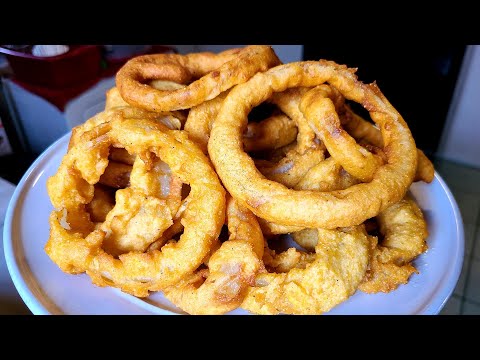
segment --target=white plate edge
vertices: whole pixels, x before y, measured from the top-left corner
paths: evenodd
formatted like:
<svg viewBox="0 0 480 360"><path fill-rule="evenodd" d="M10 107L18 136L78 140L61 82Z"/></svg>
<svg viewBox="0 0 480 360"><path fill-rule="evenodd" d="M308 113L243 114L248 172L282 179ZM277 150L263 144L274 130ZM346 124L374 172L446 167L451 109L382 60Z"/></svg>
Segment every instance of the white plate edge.
<svg viewBox="0 0 480 360"><path fill-rule="evenodd" d="M53 149L61 146L66 139L71 136L71 132L68 132L53 143L35 160L22 177L15 189L8 205L4 223L3 238L4 236L4 251L7 267L13 282L20 296L30 310L35 315L52 315L41 303L36 297L23 279L16 257L13 251L12 229L15 210L25 184L29 179L32 174L45 159L53 155Z"/></svg>
<svg viewBox="0 0 480 360"><path fill-rule="evenodd" d="M454 218L456 222L457 232L456 231L457 237L456 241L457 245L457 256L455 256L456 262L449 274L451 279L457 279L453 282L448 282L449 278L445 279L440 287L440 292L443 296L438 296L436 301L431 302L420 311L419 315L438 315L452 295L460 277L465 253L465 241L463 221L460 210L454 196L453 195L448 186L440 175L435 171L434 175L445 192L454 212Z"/></svg>

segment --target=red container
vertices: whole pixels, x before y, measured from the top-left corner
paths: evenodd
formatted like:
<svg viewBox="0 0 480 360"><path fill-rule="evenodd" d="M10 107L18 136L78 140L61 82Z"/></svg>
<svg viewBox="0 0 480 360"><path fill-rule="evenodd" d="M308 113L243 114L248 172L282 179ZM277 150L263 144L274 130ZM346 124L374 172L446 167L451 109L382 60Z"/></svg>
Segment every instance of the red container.
<svg viewBox="0 0 480 360"><path fill-rule="evenodd" d="M33 55L29 52L20 52L0 47L0 52L5 54L16 78L20 81L34 85L55 88L61 88L77 86L83 83L91 82L92 80L101 76L101 50L100 46L94 45L71 45L69 51L60 55L49 57L38 57Z"/></svg>

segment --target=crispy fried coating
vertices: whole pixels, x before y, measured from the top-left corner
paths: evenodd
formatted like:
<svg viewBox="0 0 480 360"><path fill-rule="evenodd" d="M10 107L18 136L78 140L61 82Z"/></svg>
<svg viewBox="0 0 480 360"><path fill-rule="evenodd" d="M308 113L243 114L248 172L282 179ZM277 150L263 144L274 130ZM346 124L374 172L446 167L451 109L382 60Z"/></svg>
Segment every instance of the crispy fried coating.
<svg viewBox="0 0 480 360"><path fill-rule="evenodd" d="M210 247L217 237L224 222L225 206L225 193L208 160L198 147L188 139L185 133L169 129L159 122L148 118L129 118L121 110L119 116L107 121L89 131L85 132L64 157L57 173L47 181L47 189L53 204L57 210L53 211L50 218L50 236L45 248L48 255L65 272L87 272L95 284L101 286L114 286L137 296L147 296L150 291L158 291L177 282L185 275L195 270L210 251ZM105 252L102 246L107 236L106 232L100 229L95 230L84 207L93 199L94 187L107 166L109 149L112 144L124 146L130 154L142 154L151 151L169 166L172 172L191 187L189 202L182 219L184 231L178 242L174 242L163 246L161 251L155 250L145 253L134 251L122 254L117 258ZM83 213L84 224L83 228L73 220Z"/></svg>
<svg viewBox="0 0 480 360"><path fill-rule="evenodd" d="M417 164L417 154L414 140L405 121L374 84L367 85L359 82L352 70L329 61L306 61L281 65L262 73L258 73L245 83L238 85L230 91L213 125L208 147L210 158L223 184L232 196L245 203L256 215L269 221L284 225L302 226L306 228L318 227L331 229L360 224L404 197L413 180ZM336 87L346 98L356 101L369 110L374 121L380 125L385 142L387 160L388 164L379 168L371 182L354 185L344 190L325 192L288 189L283 185L264 178L256 168L253 161L243 150L241 140L242 130L245 126L250 109L266 100L275 92L280 92L295 86L314 86L327 82Z"/></svg>
<svg viewBox="0 0 480 360"><path fill-rule="evenodd" d="M147 297L152 292L162 291L167 299L188 314L224 314L241 307L253 314L322 314L349 298L358 290L368 293L389 292L408 282L416 271L414 260L427 250L428 229L422 213L415 201L406 195L413 180L431 182L434 177L434 166L421 150L417 149L408 125L375 84L363 84L355 75L356 70L325 60L282 64L270 46L257 45L215 53L145 55L131 59L117 73L116 86L106 92L105 110L73 129L68 148L56 174L47 180L47 191L54 208L49 218L50 236L44 248L48 256L62 271L72 274L86 273L95 285L115 287L136 297ZM374 124L357 115L347 101L356 102L368 112ZM283 250L290 238L300 245Z"/></svg>
<svg viewBox="0 0 480 360"><path fill-rule="evenodd" d="M314 251L316 244L317 246L318 240L318 229L314 228L312 229L304 229L300 231L294 232L291 235L295 242L303 248L307 250L308 251Z"/></svg>
<svg viewBox="0 0 480 360"><path fill-rule="evenodd" d="M395 290L399 285L407 283L411 275L418 270L411 263L413 260L428 249L426 241L428 234L427 224L420 209L413 199L406 198L392 205L377 216L377 220L380 226L380 231L384 236L383 241L375 248L370 265L365 278L358 288L365 293L389 292Z"/></svg>
<svg viewBox="0 0 480 360"><path fill-rule="evenodd" d="M296 123L298 130L297 140L295 150L298 154L303 154L312 148L316 148L318 144L315 140L316 136L313 130L299 108L302 97L309 89L305 87L296 87L272 94L274 95L268 100L276 105Z"/></svg>
<svg viewBox="0 0 480 360"><path fill-rule="evenodd" d="M278 115L273 115L257 123L253 122L248 124L246 132L244 133L243 140L245 151L252 152L275 149L285 146L292 142L296 139L298 131L293 121L289 117L284 114L276 114Z"/></svg>
<svg viewBox="0 0 480 360"><path fill-rule="evenodd" d="M227 223L230 234L229 239L222 244L211 256L208 261L208 271L203 269L185 277L175 285L164 290L165 296L176 305L190 314L223 314L236 308L241 304L249 286L254 284L256 274L263 269L262 259L264 241L262 233L255 216L246 208L240 205L230 197L227 202Z"/></svg>
<svg viewBox="0 0 480 360"><path fill-rule="evenodd" d="M293 187L294 189L303 190L330 191L346 189L361 182L347 172L343 168L332 156L323 161L319 162L316 166L312 167L297 184Z"/></svg>
<svg viewBox="0 0 480 360"><path fill-rule="evenodd" d="M297 183L304 177L307 172L315 166L323 161L325 157L323 149L320 147L307 149L303 154L297 152L296 148L289 151L283 159L276 163L261 160L255 162L257 169L268 179L282 184L290 188L294 188Z"/></svg>
<svg viewBox="0 0 480 360"><path fill-rule="evenodd" d="M189 137L194 141L195 141L205 154L207 153L207 146L210 135L211 127L219 111L228 92L228 91L220 94L216 97L191 108L185 124L185 131L189 132Z"/></svg>
<svg viewBox="0 0 480 360"><path fill-rule="evenodd" d="M86 205L86 209L89 214L92 221L94 222L101 223L105 221L107 215L113 208L115 204L115 194L114 196L115 189L111 189L105 186L99 184L94 185L94 195L92 200Z"/></svg>
<svg viewBox="0 0 480 360"><path fill-rule="evenodd" d="M363 226L338 230L323 230L318 243L315 248L315 259L303 268L294 267L287 272L259 274L256 278L255 286L250 287L247 295L241 307L255 314L321 314L328 311L336 305L344 301L354 293L365 274L370 256L369 251L370 241Z"/></svg>
<svg viewBox="0 0 480 360"><path fill-rule="evenodd" d="M276 251L272 250L267 247L264 252L263 261L267 269L271 272L281 273L285 273L295 268L301 269L305 269L308 264L315 260L315 254L302 252L297 250L294 248L290 248L285 251L281 252L277 254Z"/></svg>
<svg viewBox="0 0 480 360"><path fill-rule="evenodd" d="M382 159L376 156L358 144L346 131L342 129L334 104L328 96L331 88L324 85L320 85L307 92L302 98L300 109L307 119L309 124L317 136L322 140L331 156L351 175L365 182L371 181L379 166L383 165Z"/></svg>
<svg viewBox="0 0 480 360"><path fill-rule="evenodd" d="M108 253L115 256L132 251L144 252L152 242L162 235L164 231L170 227L173 223L171 214L166 201L153 196L149 196L132 188L117 190L115 207L107 215L100 228L106 235L104 240L103 247Z"/></svg>
<svg viewBox="0 0 480 360"><path fill-rule="evenodd" d="M266 238L270 238L275 235L291 233L300 231L304 228L302 227L295 226L289 225L284 225L271 222L261 218L258 218L259 223Z"/></svg>
<svg viewBox="0 0 480 360"><path fill-rule="evenodd" d="M278 115L273 115L257 123L249 123L243 137L243 142L245 151L261 151L267 149L273 149L281 147L293 141L297 134L297 129L294 122L283 113ZM198 144L205 153L207 153L207 146L212 125L219 111L228 92L228 90L215 98L194 107L190 111L184 129L188 132L190 137Z"/></svg>
<svg viewBox="0 0 480 360"><path fill-rule="evenodd" d="M118 107L123 107L130 106L121 96L121 95L117 87L114 87L106 91L106 97L105 110L109 110Z"/></svg>
<svg viewBox="0 0 480 360"><path fill-rule="evenodd" d="M325 147L316 135L314 130L306 117L300 108L303 97L310 92L310 88L306 87L296 87L294 88L290 88L284 91L274 93L268 101L269 101L276 105L295 122L298 128L298 133L295 148L294 146L295 152L302 155L315 149L319 149L319 151L325 150ZM317 89L322 89L322 95L330 99L334 104L335 109L338 110L342 108L344 104L344 98L339 91L333 87L326 84L324 84L317 87Z"/></svg>
<svg viewBox="0 0 480 360"><path fill-rule="evenodd" d="M241 49L231 49L218 54L205 52L185 55L173 54L160 54L139 56L128 61L118 72L116 76L116 84L124 100L133 106L156 112L187 109L212 99L233 86L244 82L256 73L264 71L273 66L280 64L280 61L270 46L249 46ZM144 85L147 81L156 80L168 80L186 84L190 79L197 79L184 88L172 91L160 90Z"/></svg>
<svg viewBox="0 0 480 360"><path fill-rule="evenodd" d="M407 283L411 275L418 270L410 263L417 257L428 249L426 241L428 234L427 226L421 211L413 199L405 198L380 213L377 218L380 228L380 233L384 235L384 239L379 243L375 242L371 254L371 259L365 277L359 286L360 290L367 293L390 292L396 289L399 285ZM301 246L311 252L318 242L320 229L306 229L292 234L293 239Z"/></svg>
<svg viewBox="0 0 480 360"><path fill-rule="evenodd" d="M108 110L120 107L130 107L130 104L125 101L122 97L117 87L113 87L106 92L106 99L105 110ZM186 115L181 111L171 111L170 115L166 115L164 121L165 125L172 129L181 129L185 123L186 119ZM169 91L177 90L186 86L172 81L154 80L148 84L153 88L158 90ZM171 124L170 126L166 123L168 122Z"/></svg>
<svg viewBox="0 0 480 360"><path fill-rule="evenodd" d="M101 129L100 125L105 124L115 119L120 119L124 117L148 119L161 123L170 129L180 129L179 125L180 121L172 121L171 119L175 113L171 112L154 113L129 106L124 107L120 107L106 110L97 114L83 123L73 128L68 147L68 150L78 142L82 140L84 134L90 131ZM115 144L112 144L113 147L119 147Z"/></svg>
<svg viewBox="0 0 480 360"><path fill-rule="evenodd" d="M434 167L432 163L424 153L421 149L417 149L418 161L418 163L414 181L423 181L427 183L429 183L433 181L434 177L434 171L435 173Z"/></svg>
<svg viewBox="0 0 480 360"><path fill-rule="evenodd" d="M383 138L380 130L371 123L367 121L352 111L351 107L345 105L345 110L342 114L341 119L342 125L346 130L350 134L358 141L365 141L379 148L383 148ZM422 150L417 149L417 155L418 159L416 172L414 181L423 181L429 183L434 179L434 168L432 163L425 155Z"/></svg>
<svg viewBox="0 0 480 360"><path fill-rule="evenodd" d="M169 166L159 158L151 155L145 160L140 159L134 163L130 178L131 186L136 189L141 190L143 194L165 200L172 216L176 215L182 201L182 187L183 183L179 177L173 174Z"/></svg>

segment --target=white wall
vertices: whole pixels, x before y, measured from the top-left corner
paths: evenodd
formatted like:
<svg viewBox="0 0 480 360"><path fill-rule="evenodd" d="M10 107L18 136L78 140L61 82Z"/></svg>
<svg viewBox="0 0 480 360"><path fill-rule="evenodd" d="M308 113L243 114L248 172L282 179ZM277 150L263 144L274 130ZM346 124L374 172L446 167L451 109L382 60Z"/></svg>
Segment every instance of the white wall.
<svg viewBox="0 0 480 360"><path fill-rule="evenodd" d="M438 154L441 157L468 165L480 168L480 45L472 45L467 47L458 81L449 111L439 147ZM426 104L426 106L434 106L434 104Z"/></svg>

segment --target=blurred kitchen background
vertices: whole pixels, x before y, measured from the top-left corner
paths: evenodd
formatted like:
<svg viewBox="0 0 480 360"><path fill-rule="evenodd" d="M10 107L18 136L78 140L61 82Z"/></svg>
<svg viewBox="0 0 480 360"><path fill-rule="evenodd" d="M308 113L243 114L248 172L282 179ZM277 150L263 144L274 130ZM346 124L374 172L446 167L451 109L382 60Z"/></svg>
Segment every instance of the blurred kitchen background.
<svg viewBox="0 0 480 360"><path fill-rule="evenodd" d="M437 170L452 190L461 210L465 228L466 241L465 258L462 275L453 295L441 314L480 314L480 186L480 73L480 45L439 46L429 45L392 45L366 52L363 45L339 46L323 45L272 45L282 62L306 60L330 59L359 69L357 74L362 81L369 82L376 81L382 91L408 122L418 146L434 161ZM152 53L184 53L206 51L218 52L241 45L0 45L0 177L16 185L35 158L57 139L104 108L106 90L114 86L116 72L130 57ZM1 294L7 287L12 287L10 279L2 279L7 275L2 252L0 259L0 315L2 311ZM11 313L29 313L22 303L12 305ZM0 211L0 226L3 222L4 212Z"/></svg>

